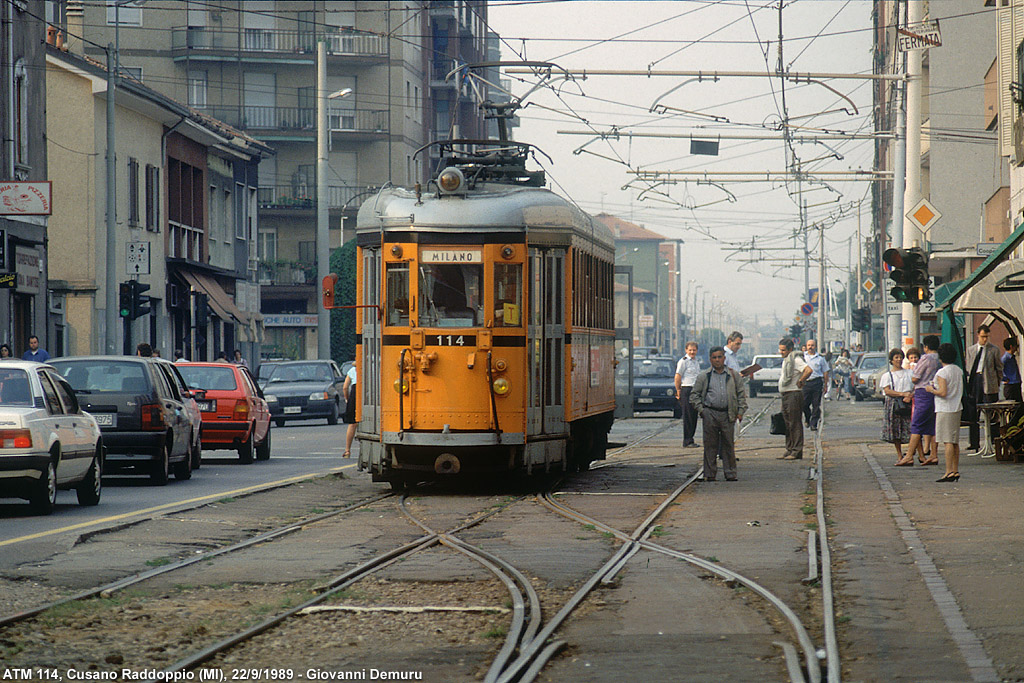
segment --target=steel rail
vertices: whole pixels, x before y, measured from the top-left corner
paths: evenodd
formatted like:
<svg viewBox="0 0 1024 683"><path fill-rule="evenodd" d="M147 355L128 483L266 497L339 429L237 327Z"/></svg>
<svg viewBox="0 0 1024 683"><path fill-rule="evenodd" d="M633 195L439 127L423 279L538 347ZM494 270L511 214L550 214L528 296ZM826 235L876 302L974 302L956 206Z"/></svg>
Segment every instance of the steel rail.
<svg viewBox="0 0 1024 683"><path fill-rule="evenodd" d="M825 512L825 502L823 486L823 433L826 426L824 404L819 422L819 429L814 437L815 459L817 471L816 494L816 508L818 528L822 595L824 629L825 657L828 683L841 683L841 662L835 624L835 615L831 555Z"/></svg>
<svg viewBox="0 0 1024 683"><path fill-rule="evenodd" d="M347 506L259 534L242 541L165 565L124 577L98 587L91 588L39 606L0 617L0 627L26 620L61 605L98 596L107 597L111 594L154 577L226 554L280 538L304 527L335 516L358 509L395 495L391 493L386 493Z"/></svg>

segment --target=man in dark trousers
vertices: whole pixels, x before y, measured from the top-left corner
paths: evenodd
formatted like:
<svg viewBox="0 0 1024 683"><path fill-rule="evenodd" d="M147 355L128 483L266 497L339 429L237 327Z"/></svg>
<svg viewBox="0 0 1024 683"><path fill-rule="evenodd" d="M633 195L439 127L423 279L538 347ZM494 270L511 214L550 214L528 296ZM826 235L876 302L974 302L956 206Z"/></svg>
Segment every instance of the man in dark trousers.
<svg viewBox="0 0 1024 683"><path fill-rule="evenodd" d="M701 369L697 356L698 350L698 344L694 341L688 341L685 346L685 356L678 361L674 381L677 401L681 404L683 412L684 430L683 447L693 447L697 446L694 440L697 418L697 414L689 400L693 385Z"/></svg>
<svg viewBox="0 0 1024 683"><path fill-rule="evenodd" d="M725 365L725 349L717 345L710 350L709 359L712 367L699 373L690 394L690 403L702 418L704 455L703 459L704 481L715 481L717 473L717 457L721 457L726 481L737 480L734 441L735 423L741 420L747 409L746 395L740 374Z"/></svg>
<svg viewBox="0 0 1024 683"><path fill-rule="evenodd" d="M1003 369L1000 350L989 341L990 331L989 325L981 324L977 329L977 343L967 349L966 366L968 370L968 395L974 398L975 404L996 402ZM969 423L969 448L974 451L980 450L980 429L979 425L980 411L975 410Z"/></svg>

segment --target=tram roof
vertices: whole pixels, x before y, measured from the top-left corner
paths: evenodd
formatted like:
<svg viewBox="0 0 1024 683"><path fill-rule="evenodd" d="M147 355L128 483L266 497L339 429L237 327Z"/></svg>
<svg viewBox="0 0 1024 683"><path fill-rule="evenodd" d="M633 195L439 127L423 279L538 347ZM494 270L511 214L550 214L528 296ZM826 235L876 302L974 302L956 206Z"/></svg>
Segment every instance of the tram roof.
<svg viewBox="0 0 1024 683"><path fill-rule="evenodd" d="M610 249L614 249L614 235L609 228L562 197L547 189L499 184L482 184L465 195L438 197L436 193L424 192L418 202L414 191L395 187L385 188L365 201L358 212L356 232L361 235L386 230L436 232L507 232L511 231L542 232L571 232L597 241Z"/></svg>

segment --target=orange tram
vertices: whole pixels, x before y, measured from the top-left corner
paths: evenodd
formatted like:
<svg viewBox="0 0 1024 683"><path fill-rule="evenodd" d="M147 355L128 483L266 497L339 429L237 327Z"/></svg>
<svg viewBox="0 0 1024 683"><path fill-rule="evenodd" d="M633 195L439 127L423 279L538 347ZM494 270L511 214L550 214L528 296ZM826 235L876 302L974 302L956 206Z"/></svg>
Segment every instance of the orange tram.
<svg viewBox="0 0 1024 683"><path fill-rule="evenodd" d="M442 170L424 191L387 187L364 202L358 214L357 339L359 468L396 487L440 477L583 470L604 457L614 412L613 236L610 230L565 199L544 188L544 171L526 171L530 146L524 142L442 141Z"/></svg>

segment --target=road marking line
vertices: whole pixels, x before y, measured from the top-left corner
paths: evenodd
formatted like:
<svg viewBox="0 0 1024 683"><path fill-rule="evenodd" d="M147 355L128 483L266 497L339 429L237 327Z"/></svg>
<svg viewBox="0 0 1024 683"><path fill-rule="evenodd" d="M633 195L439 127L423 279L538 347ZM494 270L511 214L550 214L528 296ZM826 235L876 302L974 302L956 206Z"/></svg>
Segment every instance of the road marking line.
<svg viewBox="0 0 1024 683"><path fill-rule="evenodd" d="M133 517L145 515L193 503L214 499L218 499L284 485L337 472L354 467L355 463L330 469L325 472L312 473L224 492L178 501L131 512L112 516L15 538L0 541L0 547L37 539L61 533L65 533Z"/></svg>

